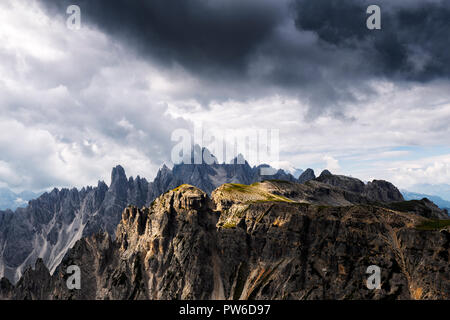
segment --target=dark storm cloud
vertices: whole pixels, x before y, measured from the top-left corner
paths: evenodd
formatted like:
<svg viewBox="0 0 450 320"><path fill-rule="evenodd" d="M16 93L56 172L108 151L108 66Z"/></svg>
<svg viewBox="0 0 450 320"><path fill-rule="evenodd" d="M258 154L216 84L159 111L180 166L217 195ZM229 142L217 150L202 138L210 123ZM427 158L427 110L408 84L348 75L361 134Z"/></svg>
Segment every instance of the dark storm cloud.
<svg viewBox="0 0 450 320"><path fill-rule="evenodd" d="M450 41L448 35L450 28L450 2L446 1L439 2L421 1L423 2L399 1L394 6L387 1L378 1L382 11L382 31L376 31L368 30L365 26L366 16L360 14L371 4L377 4L377 1L345 0L296 0L294 6L296 13L295 21L298 29L316 32L323 42L342 48L351 48L362 51L372 65L373 76L381 75L408 80L426 81L441 77L449 78L450 72L450 52L448 48Z"/></svg>
<svg viewBox="0 0 450 320"><path fill-rule="evenodd" d="M245 69L250 55L259 44L265 40L282 17L280 5L273 1L250 0L242 1L230 0L222 1L186 0L153 0L149 1L125 0L67 0L45 0L45 4L61 13L71 4L78 4L82 11L82 17L103 30L120 38L135 46L142 52L158 58L164 62L178 62L191 71L202 72L216 71L218 67L223 72L238 72Z"/></svg>
<svg viewBox="0 0 450 320"><path fill-rule="evenodd" d="M327 110L340 117L345 104L359 102L354 92L361 91L366 97L372 94L367 83L374 79L386 79L394 81L425 81L450 77L450 59L448 33L450 29L450 3L428 0L421 1L407 0L393 2L385 0L374 1L356 0L248 0L244 1L168 0L137 1L121 0L44 0L44 4L53 11L64 13L68 5L77 4L81 7L83 19L118 39L144 56L163 65L179 64L203 82L204 91L191 93L195 99L205 106L212 100L219 101L230 99L242 100L256 98L276 92L300 97L311 105L310 117ZM382 30L370 30L366 29L367 7L371 4L379 4L382 8Z"/></svg>
<svg viewBox="0 0 450 320"><path fill-rule="evenodd" d="M444 124L448 117L448 58L449 2L434 0L375 0L382 8L382 31L366 30L366 2L345 0L334 1L254 0L55 0L1 0L0 11L4 28L0 28L0 127L3 132L0 136L0 185L37 191L52 186L95 185L97 178L109 179L109 169L119 163L125 166L128 174L152 177L161 163L168 163L172 145L171 134L175 129L186 128L192 131L193 124L203 121L206 128L267 128L280 127L283 136L281 155L298 154L291 161L305 157L320 162L324 154L336 158L366 151L373 159L377 158L380 148L409 145L445 145L448 131ZM79 4L82 11L82 29L75 32L65 28L66 10L69 4ZM401 164L387 163L382 168L405 168L398 173L404 178L417 169L406 162ZM444 178L447 158L430 167ZM427 177L428 163L417 177ZM389 170L388 177L397 171Z"/></svg>

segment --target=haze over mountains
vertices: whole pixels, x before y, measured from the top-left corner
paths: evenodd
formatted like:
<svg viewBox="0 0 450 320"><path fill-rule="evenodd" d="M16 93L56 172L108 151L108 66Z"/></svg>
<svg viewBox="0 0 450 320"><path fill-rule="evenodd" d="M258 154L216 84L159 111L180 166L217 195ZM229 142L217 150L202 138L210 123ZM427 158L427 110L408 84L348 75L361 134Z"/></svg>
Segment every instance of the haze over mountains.
<svg viewBox="0 0 450 320"><path fill-rule="evenodd" d="M13 210L17 209L19 207L25 207L28 203L29 200L37 198L39 194L29 191L25 191L18 193L16 193L11 190L7 188L0 188L0 210L4 210L8 209Z"/></svg>
<svg viewBox="0 0 450 320"><path fill-rule="evenodd" d="M37 259L41 258L44 265L53 273L61 262L68 251L79 239L105 231L113 240L123 211L129 204L139 208L150 205L160 195L183 184L190 184L203 190L209 195L218 187L227 183L236 183L248 185L268 179L291 182L296 186L300 183L304 186L300 189L296 187L289 192L288 197L301 194L305 203L320 203L336 206L344 206L356 203L400 203L405 199L395 186L385 181L375 180L366 184L355 178L334 175L325 169L318 178L310 168L302 173L298 179L282 170L275 170L274 176L260 176L260 169L265 165L252 167L246 162L237 165L236 158L231 164L179 164L170 169L164 165L158 172L154 181L150 182L140 177L127 177L123 168L119 165L112 170L110 187L100 180L96 187L87 187L80 189L55 189L30 202L29 206L12 211L0 211L0 277L4 276L13 282L17 281L28 266L33 265ZM416 205L410 211L430 218L445 217L441 211L431 203L420 203L420 207ZM304 185L311 180L315 180L314 185Z"/></svg>
<svg viewBox="0 0 450 320"><path fill-rule="evenodd" d="M436 196L425 194L418 193L414 192L411 192L404 190L401 191L406 200L419 200L425 198L427 198L432 201L439 207L442 209L446 209L450 212L450 201L445 200L438 196Z"/></svg>
<svg viewBox="0 0 450 320"><path fill-rule="evenodd" d="M450 185L448 184L417 184L408 188L408 191L418 194L422 194L440 197L441 198L445 201L446 201L450 202Z"/></svg>

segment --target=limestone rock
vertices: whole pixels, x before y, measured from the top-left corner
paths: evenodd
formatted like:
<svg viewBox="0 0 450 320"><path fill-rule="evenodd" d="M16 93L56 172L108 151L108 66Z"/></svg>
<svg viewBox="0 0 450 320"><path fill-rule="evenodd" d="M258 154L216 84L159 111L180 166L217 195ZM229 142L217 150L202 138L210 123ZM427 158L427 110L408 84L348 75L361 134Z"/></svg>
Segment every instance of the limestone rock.
<svg viewBox="0 0 450 320"><path fill-rule="evenodd" d="M422 230L416 227L428 219L414 213L368 204L352 203L348 200L368 201L362 194L352 200L353 193L318 181L310 181L304 184L276 181L267 181L250 185L225 185L214 191L212 201L206 193L191 185L183 185L160 196L148 208L127 207L123 212L114 239L105 233L80 239L67 254L62 263L51 277L41 261L34 270L29 267L15 288L5 280L0 281L0 293L3 298L60 299L450 299L450 260L450 227L439 230ZM81 268L81 290L69 290L65 283L67 266L76 264ZM376 264L381 270L381 290L371 290L366 287L366 268ZM347 201L349 205L341 206L324 205L306 199L321 196L331 202Z"/></svg>
<svg viewBox="0 0 450 320"><path fill-rule="evenodd" d="M311 169L309 168L306 170L299 176L298 181L300 183L304 183L308 181L312 180L316 178L314 171Z"/></svg>

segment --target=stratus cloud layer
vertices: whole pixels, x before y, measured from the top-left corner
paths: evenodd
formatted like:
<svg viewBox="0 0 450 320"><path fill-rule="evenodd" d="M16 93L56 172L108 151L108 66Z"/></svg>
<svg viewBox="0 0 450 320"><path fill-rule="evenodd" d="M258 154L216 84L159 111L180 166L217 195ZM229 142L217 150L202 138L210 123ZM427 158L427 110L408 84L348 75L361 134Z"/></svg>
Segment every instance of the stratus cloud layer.
<svg viewBox="0 0 450 320"><path fill-rule="evenodd" d="M118 163L122 163L130 174L139 174L151 178L162 163L170 161L171 133L176 128L191 128L196 123L212 130L237 128L280 129L281 166L321 169L332 166L333 170L367 179L380 178L391 180L403 187L418 183L450 182L448 142L449 137L450 101L448 74L439 70L431 77L432 66L421 73L414 69L374 75L383 61L377 54L364 64L364 53L352 47L347 24L334 26L340 33L338 39L326 37L323 25L310 23L303 27L298 17L287 19L287 1L249 1L239 16L253 19L254 29L236 39L226 31L221 35L229 40L225 44L239 46L228 52L220 52L222 43L208 33L201 37L206 22L215 24L216 32L236 20L230 15L240 8L232 1L225 7L209 7L197 11L184 5L179 13L191 12L188 20L196 28L184 30L185 42L177 43L178 34L171 21L180 16L161 3L143 13L159 8L160 20L152 22L151 39L135 35L148 27L117 19L117 27L110 21L96 20L96 14L87 15L81 31L70 31L65 27L64 12L55 16L44 10L40 2L20 1L3 1L0 5L0 17L6 27L0 30L0 78L0 149L0 183L11 188L39 190L53 186L77 186L96 183L97 178L108 180L109 168ZM441 155L419 154L397 148L407 146L419 147L440 145ZM104 19L118 18L117 1L112 4ZM202 12L224 13L220 21L198 15ZM374 40L368 36L363 41L370 47ZM305 1L296 1L298 6L305 6ZM410 0L412 10L418 4ZM247 23L239 26L245 31ZM306 9L320 10L320 6ZM201 1L190 1L191 6Z"/></svg>

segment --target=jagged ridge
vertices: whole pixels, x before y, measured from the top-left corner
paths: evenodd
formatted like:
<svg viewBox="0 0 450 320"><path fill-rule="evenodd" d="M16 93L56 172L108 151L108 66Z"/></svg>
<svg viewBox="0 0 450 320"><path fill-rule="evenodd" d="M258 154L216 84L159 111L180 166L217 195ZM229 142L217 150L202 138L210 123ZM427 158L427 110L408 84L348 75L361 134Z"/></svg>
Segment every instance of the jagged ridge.
<svg viewBox="0 0 450 320"><path fill-rule="evenodd" d="M238 164L236 158L231 164L176 164L172 170L164 165L159 171L154 181L149 182L144 178L137 177L128 179L123 168L119 166L113 168L111 176L111 183L109 187L101 180L96 187L87 187L80 190L74 189L53 190L30 202L27 208L19 208L16 212L8 211L0 211L0 277L4 276L14 282L18 280L26 267L33 264L38 258L42 258L45 265L53 272L69 248L82 237L92 235L104 230L113 238L123 209L130 204L140 207L148 205L161 194L183 183L189 183L205 190L209 193L221 184L229 182L250 183L264 179L259 173L261 166L251 168L248 163ZM295 181L294 177L279 169L272 178ZM203 148L202 152L210 152Z"/></svg>
<svg viewBox="0 0 450 320"><path fill-rule="evenodd" d="M231 198L227 184L214 191L212 200L205 192L192 186L184 185L166 193L154 201L149 208L130 207L125 209L114 241L106 234L80 239L51 278L41 262L36 266L36 270L29 269L14 289L5 279L0 282L1 294L7 298L60 299L335 299L450 299L449 267L450 235L448 227L438 231L424 231L417 228L427 218L373 205L354 203L348 206L327 206L295 201L305 197L294 193L287 202L280 199L260 199L261 195L289 194L298 187L294 184L283 182L265 182L250 188L250 193L256 189L257 197L248 197L249 189L233 189ZM67 265L78 264L82 270L82 290L69 291L65 284ZM369 265L378 265L382 271L382 290L370 290L365 287L366 269Z"/></svg>
<svg viewBox="0 0 450 320"><path fill-rule="evenodd" d="M389 202L402 201L403 197L395 186L387 182L375 180L367 185L355 178L333 175L325 170L317 179L313 170L307 169L297 180L291 175L279 170L272 177L262 176L258 173L262 166L250 167L248 163L236 164L237 159L231 164L178 164L171 170L163 165L152 183L143 178L127 178L124 170L120 165L113 169L111 176L111 183L109 187L103 182L99 182L97 187L88 187L80 190L72 189L53 190L30 202L27 208L19 209L14 213L10 211L0 212L0 276L5 276L13 282L18 280L26 267L33 264L37 258L42 258L45 265L53 272L69 248L82 237L105 231L114 239L116 227L120 220L120 213L129 203L141 207L149 204L161 194L186 182L200 188L210 194L216 188L224 183L252 184L269 178L278 180L302 182L307 187L312 183L324 182L320 188L313 187L314 192L309 194L305 201L314 200L314 196L324 202L326 197L329 205L343 205L351 203L353 198L363 195L372 202L376 201ZM330 184L343 190L338 191L328 189ZM430 217L436 216L436 211L431 209ZM344 191L344 197L336 195Z"/></svg>

